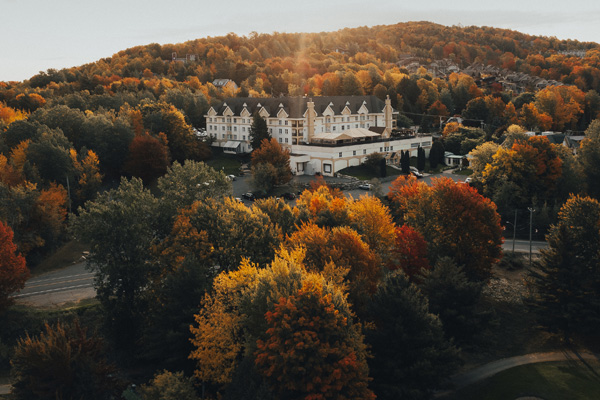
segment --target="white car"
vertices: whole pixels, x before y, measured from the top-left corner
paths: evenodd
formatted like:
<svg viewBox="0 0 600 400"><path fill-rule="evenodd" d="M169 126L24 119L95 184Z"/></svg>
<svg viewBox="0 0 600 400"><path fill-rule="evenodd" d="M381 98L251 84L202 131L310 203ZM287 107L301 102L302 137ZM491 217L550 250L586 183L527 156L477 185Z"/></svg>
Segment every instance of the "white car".
<svg viewBox="0 0 600 400"><path fill-rule="evenodd" d="M372 186L372 185L368 183L364 183L360 185L359 184L358 188L364 190L371 190Z"/></svg>

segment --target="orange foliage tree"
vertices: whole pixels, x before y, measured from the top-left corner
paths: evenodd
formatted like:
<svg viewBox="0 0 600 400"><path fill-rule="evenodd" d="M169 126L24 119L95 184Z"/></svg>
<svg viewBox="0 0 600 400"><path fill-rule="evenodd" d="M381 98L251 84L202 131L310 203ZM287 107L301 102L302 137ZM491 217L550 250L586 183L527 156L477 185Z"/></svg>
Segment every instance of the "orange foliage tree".
<svg viewBox="0 0 600 400"><path fill-rule="evenodd" d="M29 270L27 269L24 257L17 253L17 248L13 241L13 232L11 228L0 221L0 312L2 311L14 301L9 296L13 293L23 288L29 276Z"/></svg>
<svg viewBox="0 0 600 400"><path fill-rule="evenodd" d="M395 241L391 256L387 264L387 269L394 270L401 269L412 280L419 280L419 276L425 271L431 268L427 258L427 244L421 235L408 225L402 225L401 227L397 227L395 231Z"/></svg>
<svg viewBox="0 0 600 400"><path fill-rule="evenodd" d="M420 233L429 245L428 252L430 262L434 262L441 257L448 256L452 258L460 265L464 265L466 272L471 279L488 279L492 264L501 257L502 231L499 215L493 202L477 193L470 185L458 184L448 178L433 179L431 186L401 177L392 184L389 198L394 205L397 218Z"/></svg>
<svg viewBox="0 0 600 400"><path fill-rule="evenodd" d="M269 140L263 139L259 148L255 149L252 153L252 165L254 166L263 163L274 165L276 173L274 181L275 185L285 184L291 180L292 174L289 162L290 158L290 153L289 149L285 149L278 143L276 139L272 138Z"/></svg>
<svg viewBox="0 0 600 400"><path fill-rule="evenodd" d="M307 281L298 292L281 298L273 310L264 314L269 328L263 338L258 340L255 361L257 368L267 379L274 391L280 398L293 399L309 399L320 400L337 398L354 399L375 399L375 396L368 387L368 368L364 359L357 350L352 324L344 314L339 312L330 295L326 294L319 281Z"/></svg>

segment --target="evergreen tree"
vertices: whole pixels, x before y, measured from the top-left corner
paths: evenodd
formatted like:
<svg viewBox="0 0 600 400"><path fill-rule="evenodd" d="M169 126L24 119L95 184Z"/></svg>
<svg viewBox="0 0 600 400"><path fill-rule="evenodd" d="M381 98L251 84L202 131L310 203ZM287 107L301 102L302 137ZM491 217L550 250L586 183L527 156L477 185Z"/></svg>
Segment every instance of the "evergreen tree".
<svg viewBox="0 0 600 400"><path fill-rule="evenodd" d="M402 152L401 153L401 157L400 161L402 172L406 174L410 173L410 156L408 151L404 151Z"/></svg>
<svg viewBox="0 0 600 400"><path fill-rule="evenodd" d="M550 332L560 332L568 342L573 332L596 332L600 322L600 203L589 197L573 196L565 203L559 213L557 224L552 226L547 237L549 249L543 250L539 270L533 272L534 286L537 291L534 304L539 310L541 324Z"/></svg>
<svg viewBox="0 0 600 400"><path fill-rule="evenodd" d="M433 391L441 386L443 382L457 367L458 350L445 338L441 320L429 311L427 301L415 285L410 283L406 275L400 271L394 271L383 280L378 291L374 296L369 310L376 328L367 334L367 343L371 345L374 357L370 361L370 369L373 380L372 386L379 399L428 399Z"/></svg>
<svg viewBox="0 0 600 400"><path fill-rule="evenodd" d="M434 169L440 164L444 164L444 153L445 151L444 146L440 140L435 140L432 145L429 156L430 168Z"/></svg>
<svg viewBox="0 0 600 400"><path fill-rule="evenodd" d="M268 130L267 124L266 120L261 117L258 113L255 113L253 117L253 121L250 127L249 137L251 145L253 149L258 149L262 143L263 139L271 140L271 136Z"/></svg>
<svg viewBox="0 0 600 400"><path fill-rule="evenodd" d="M423 171L425 168L425 152L423 148L419 146L418 151L417 164L417 168L419 171Z"/></svg>
<svg viewBox="0 0 600 400"><path fill-rule="evenodd" d="M468 344L481 331L486 322L490 320L492 313L481 308L480 302L483 285L479 282L470 281L461 267L448 257L442 257L427 275L421 288L428 298L430 311L438 316L442 322L447 337L452 338L459 344Z"/></svg>

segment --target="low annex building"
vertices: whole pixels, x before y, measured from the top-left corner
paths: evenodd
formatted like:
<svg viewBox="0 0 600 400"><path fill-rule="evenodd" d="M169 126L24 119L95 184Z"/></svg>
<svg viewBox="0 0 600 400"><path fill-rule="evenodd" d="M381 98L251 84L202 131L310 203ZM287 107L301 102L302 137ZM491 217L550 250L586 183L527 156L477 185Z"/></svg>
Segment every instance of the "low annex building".
<svg viewBox="0 0 600 400"><path fill-rule="evenodd" d="M427 152L431 146L431 136L419 135L409 132L396 130L394 115L399 113L392 108L389 97L384 101L374 96L321 96L312 98L302 97L258 98L229 98L216 107L211 107L205 116L206 120L207 134L213 138L213 146L222 147L225 153L246 153L252 150L249 138L249 133L253 114L257 113L266 120L270 134L284 147L289 149L291 154L290 161L292 171L297 174L315 174L332 175L344 168L361 164L370 153L384 153L387 160L394 160L393 154L405 150L415 154L419 147L423 147Z"/></svg>

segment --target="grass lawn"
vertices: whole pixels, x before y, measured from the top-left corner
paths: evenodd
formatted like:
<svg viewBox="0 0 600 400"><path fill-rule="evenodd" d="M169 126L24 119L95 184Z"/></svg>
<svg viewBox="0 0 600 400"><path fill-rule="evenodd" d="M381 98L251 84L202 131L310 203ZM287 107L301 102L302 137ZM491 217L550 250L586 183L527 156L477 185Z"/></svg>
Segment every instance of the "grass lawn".
<svg viewBox="0 0 600 400"><path fill-rule="evenodd" d="M463 169L459 171L457 170L453 173L457 175L462 175L467 176L471 175L473 172L472 170L465 168L463 168Z"/></svg>
<svg viewBox="0 0 600 400"><path fill-rule="evenodd" d="M213 149L213 155L211 159L205 162L206 164L218 171L223 170L226 175L234 175L239 176L240 172L240 166L244 163L249 162L249 157L243 158L237 155L230 154L226 154L221 151Z"/></svg>
<svg viewBox="0 0 600 400"><path fill-rule="evenodd" d="M585 364L580 361L569 361L567 362L557 362L533 364L516 367L502 372L486 380L463 389L453 395L452 400L499 400L514 399L527 396L537 397L547 400L591 400L598 399L600 395L600 363L596 362Z"/></svg>

